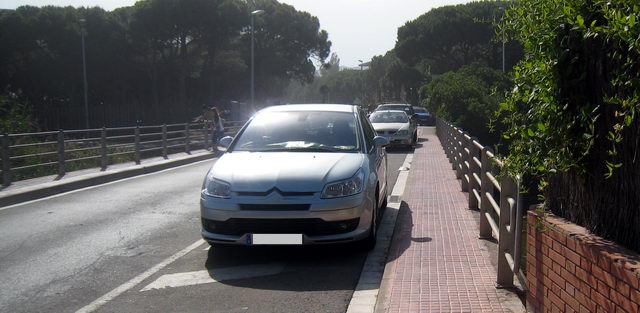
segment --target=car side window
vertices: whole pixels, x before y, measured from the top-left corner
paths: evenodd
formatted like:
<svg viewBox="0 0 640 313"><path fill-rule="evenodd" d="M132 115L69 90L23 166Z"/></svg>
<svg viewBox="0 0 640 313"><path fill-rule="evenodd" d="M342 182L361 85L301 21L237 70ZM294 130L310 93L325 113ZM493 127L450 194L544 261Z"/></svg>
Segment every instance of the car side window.
<svg viewBox="0 0 640 313"><path fill-rule="evenodd" d="M364 133L366 146L367 147L367 151L370 152L374 144L373 143L373 139L375 136L375 132L368 119L361 113L360 115L359 113L360 122L361 122Z"/></svg>

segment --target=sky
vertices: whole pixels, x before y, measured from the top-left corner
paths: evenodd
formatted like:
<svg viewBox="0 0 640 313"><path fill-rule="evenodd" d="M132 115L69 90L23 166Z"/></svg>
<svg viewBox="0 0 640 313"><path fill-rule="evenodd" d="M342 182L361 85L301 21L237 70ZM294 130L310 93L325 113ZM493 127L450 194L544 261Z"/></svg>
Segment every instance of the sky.
<svg viewBox="0 0 640 313"><path fill-rule="evenodd" d="M322 28L329 33L329 38L332 42L332 52L337 53L342 67L357 67L360 59L366 62L374 56L384 54L395 46L397 35L397 29L408 21L412 20L436 7L471 2L468 0L278 0L294 6L297 10L306 11L318 17ZM22 5L30 5L41 6L45 5L72 6L99 6L107 10L111 10L120 7L133 5L137 0L0 0L0 8L7 9L14 9Z"/></svg>

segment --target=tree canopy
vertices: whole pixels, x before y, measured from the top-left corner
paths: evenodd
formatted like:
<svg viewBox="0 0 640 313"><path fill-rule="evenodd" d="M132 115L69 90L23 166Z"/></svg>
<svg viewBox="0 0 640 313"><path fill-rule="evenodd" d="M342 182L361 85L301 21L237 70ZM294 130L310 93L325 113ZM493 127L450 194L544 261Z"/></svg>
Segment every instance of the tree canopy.
<svg viewBox="0 0 640 313"><path fill-rule="evenodd" d="M143 0L132 6L108 12L99 8L41 7L24 6L17 9L0 11L0 82L0 87L11 92L22 91L22 95L33 107L35 116L43 129L84 127L84 104L81 36L85 34L90 120L91 126L130 125L138 121L146 124L168 122L184 122L199 111L202 104L219 105L235 101L246 102L250 97L250 12L260 7L265 14L255 16L256 97L263 100L280 95L290 80L311 81L315 71L312 60L323 62L328 56L331 44L326 31L321 29L317 18L274 0Z"/></svg>
<svg viewBox="0 0 640 313"><path fill-rule="evenodd" d="M396 54L405 63L420 70L425 74L440 74L457 69L467 64L475 62L483 63L496 69L501 69L502 59L502 34L497 32L495 24L502 16L504 9L512 5L513 1L483 1L436 8L407 23L398 29L398 40L395 47ZM516 42L508 42L505 51L506 67L510 68L521 59L522 53L520 44Z"/></svg>

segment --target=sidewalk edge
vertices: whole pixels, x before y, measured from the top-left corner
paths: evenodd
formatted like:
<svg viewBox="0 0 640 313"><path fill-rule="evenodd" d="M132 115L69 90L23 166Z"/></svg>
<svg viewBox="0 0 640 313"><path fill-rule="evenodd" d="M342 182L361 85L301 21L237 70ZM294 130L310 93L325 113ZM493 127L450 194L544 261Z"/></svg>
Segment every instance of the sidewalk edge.
<svg viewBox="0 0 640 313"><path fill-rule="evenodd" d="M401 199L408 181L408 177L413 157L413 153L409 153L406 157L402 167L403 169L399 174L392 192L388 197L388 203L379 228L378 239L376 246L367 256L360 277L346 311L348 313L371 313L375 310L384 277L386 263L395 228L398 212L400 207Z"/></svg>

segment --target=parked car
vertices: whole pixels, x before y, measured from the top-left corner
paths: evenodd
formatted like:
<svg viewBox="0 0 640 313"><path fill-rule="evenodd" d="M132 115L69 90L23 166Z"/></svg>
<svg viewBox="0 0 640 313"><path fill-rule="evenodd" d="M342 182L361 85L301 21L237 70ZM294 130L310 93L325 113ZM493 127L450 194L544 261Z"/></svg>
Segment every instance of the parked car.
<svg viewBox="0 0 640 313"><path fill-rule="evenodd" d="M397 103L384 103L386 104L381 104L374 110L376 111L397 110L404 111L410 118L414 118L414 116L415 112L413 108L414 107L409 104Z"/></svg>
<svg viewBox="0 0 640 313"><path fill-rule="evenodd" d="M369 118L378 136L382 136L388 139L391 146L396 146L413 147L417 141L417 129L408 116L404 111L396 110L386 110L382 111L374 111Z"/></svg>
<svg viewBox="0 0 640 313"><path fill-rule="evenodd" d="M363 245L370 248L374 246L381 209L386 206L387 188L386 166L387 162L385 147L389 142L385 137L377 136L364 111L353 105L287 105L270 107L257 112L239 132L235 138L225 137L220 140L219 148L226 151L210 169L203 183L200 198L203 238L210 243L251 245L266 244L323 244L361 241Z"/></svg>
<svg viewBox="0 0 640 313"><path fill-rule="evenodd" d="M433 117L429 111L426 108L417 106L413 106L414 111L416 115L416 120L418 124L418 125L425 126L430 126L435 125L435 121Z"/></svg>

